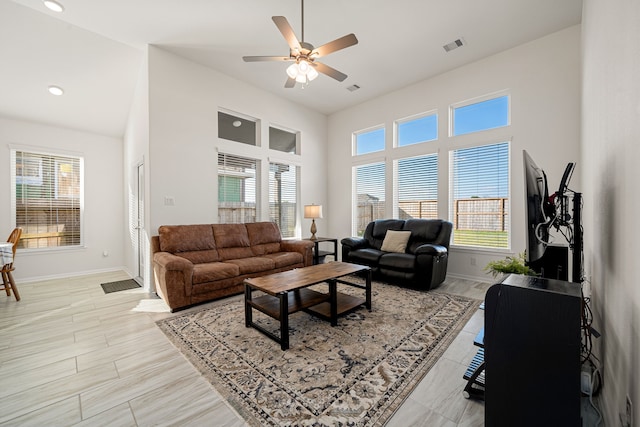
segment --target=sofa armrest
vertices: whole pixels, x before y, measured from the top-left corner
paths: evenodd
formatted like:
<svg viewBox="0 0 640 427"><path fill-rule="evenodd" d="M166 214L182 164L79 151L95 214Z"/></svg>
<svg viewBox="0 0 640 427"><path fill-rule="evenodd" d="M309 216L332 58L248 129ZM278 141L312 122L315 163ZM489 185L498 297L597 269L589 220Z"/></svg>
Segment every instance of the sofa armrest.
<svg viewBox="0 0 640 427"><path fill-rule="evenodd" d="M280 246L281 250L285 252L297 252L302 254L303 257L304 267L312 265L313 261L313 251L314 243L308 240L300 240L295 239L291 240L282 240Z"/></svg>
<svg viewBox="0 0 640 427"><path fill-rule="evenodd" d="M429 255L439 257L446 255L448 251L446 247L440 245L428 244L424 244L415 249L415 255Z"/></svg>
<svg viewBox="0 0 640 427"><path fill-rule="evenodd" d="M194 266L190 261L186 259L167 252L157 252L153 254L153 269L155 278L156 290L173 311L173 309L189 305L191 300L192 281Z"/></svg>
<svg viewBox="0 0 640 427"><path fill-rule="evenodd" d="M369 246L368 242L366 239L358 237L348 237L342 239L341 242L342 245L347 247L351 250L355 250L365 248Z"/></svg>

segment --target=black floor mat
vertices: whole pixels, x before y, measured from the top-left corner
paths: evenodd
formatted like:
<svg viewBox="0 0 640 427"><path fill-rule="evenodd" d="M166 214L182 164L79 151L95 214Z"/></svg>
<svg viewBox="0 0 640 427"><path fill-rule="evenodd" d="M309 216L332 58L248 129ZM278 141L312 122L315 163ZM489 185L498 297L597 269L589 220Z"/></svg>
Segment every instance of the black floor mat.
<svg viewBox="0 0 640 427"><path fill-rule="evenodd" d="M101 284L102 287L105 294L126 290L133 289L141 287L136 281L132 279L127 279L129 280L124 280L106 283Z"/></svg>

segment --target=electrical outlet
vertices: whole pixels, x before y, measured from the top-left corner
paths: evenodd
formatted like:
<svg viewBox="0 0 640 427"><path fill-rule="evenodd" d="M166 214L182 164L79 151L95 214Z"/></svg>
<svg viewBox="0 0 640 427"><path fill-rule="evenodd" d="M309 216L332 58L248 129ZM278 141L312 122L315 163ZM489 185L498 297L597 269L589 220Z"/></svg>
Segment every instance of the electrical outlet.
<svg viewBox="0 0 640 427"><path fill-rule="evenodd" d="M470 259L470 263L472 266L476 266L476 259L475 257L471 257Z"/></svg>

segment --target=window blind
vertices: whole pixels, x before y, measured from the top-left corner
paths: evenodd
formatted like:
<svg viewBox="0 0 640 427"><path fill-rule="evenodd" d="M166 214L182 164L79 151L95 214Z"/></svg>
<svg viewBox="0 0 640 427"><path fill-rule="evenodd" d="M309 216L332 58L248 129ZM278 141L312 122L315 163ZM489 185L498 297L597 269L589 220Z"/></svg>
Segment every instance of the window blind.
<svg viewBox="0 0 640 427"><path fill-rule="evenodd" d="M354 195L353 206L356 206L353 219L353 229L357 236L362 236L368 223L376 219L380 219L385 218L385 163L379 162L355 167L355 182L356 190Z"/></svg>
<svg viewBox="0 0 640 427"><path fill-rule="evenodd" d="M509 142L481 146L451 151L450 156L450 214L454 227L454 244L493 248L507 248L509 244Z"/></svg>
<svg viewBox="0 0 640 427"><path fill-rule="evenodd" d="M438 205L437 200L438 178L438 157L436 153L430 155L401 159L397 161L397 178L396 182L397 190L397 206L395 217L400 219L419 218L429 218L433 219L438 218Z"/></svg>
<svg viewBox="0 0 640 427"><path fill-rule="evenodd" d="M256 202L258 193L257 160L229 154L218 153L218 223L240 223L255 222L257 217L257 206Z"/></svg>
<svg viewBox="0 0 640 427"><path fill-rule="evenodd" d="M12 150L11 162L15 205L14 207L16 227L21 227L23 231L19 246L21 248L44 248L78 246L82 244L82 177L83 159L79 157L62 156L49 154Z"/></svg>
<svg viewBox="0 0 640 427"><path fill-rule="evenodd" d="M297 211L297 170L296 166L278 163L269 163L269 210L270 220L278 224L283 237L295 237L296 233Z"/></svg>

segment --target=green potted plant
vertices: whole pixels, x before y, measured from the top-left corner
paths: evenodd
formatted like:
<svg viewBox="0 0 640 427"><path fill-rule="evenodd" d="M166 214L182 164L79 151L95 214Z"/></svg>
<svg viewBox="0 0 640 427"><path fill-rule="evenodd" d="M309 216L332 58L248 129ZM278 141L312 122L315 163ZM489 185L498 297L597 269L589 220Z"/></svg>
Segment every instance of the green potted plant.
<svg viewBox="0 0 640 427"><path fill-rule="evenodd" d="M536 276L536 272L525 264L525 251L515 256L508 256L504 259L500 260L490 261L483 270L491 273L494 278L501 274L507 274L512 273L525 275Z"/></svg>

